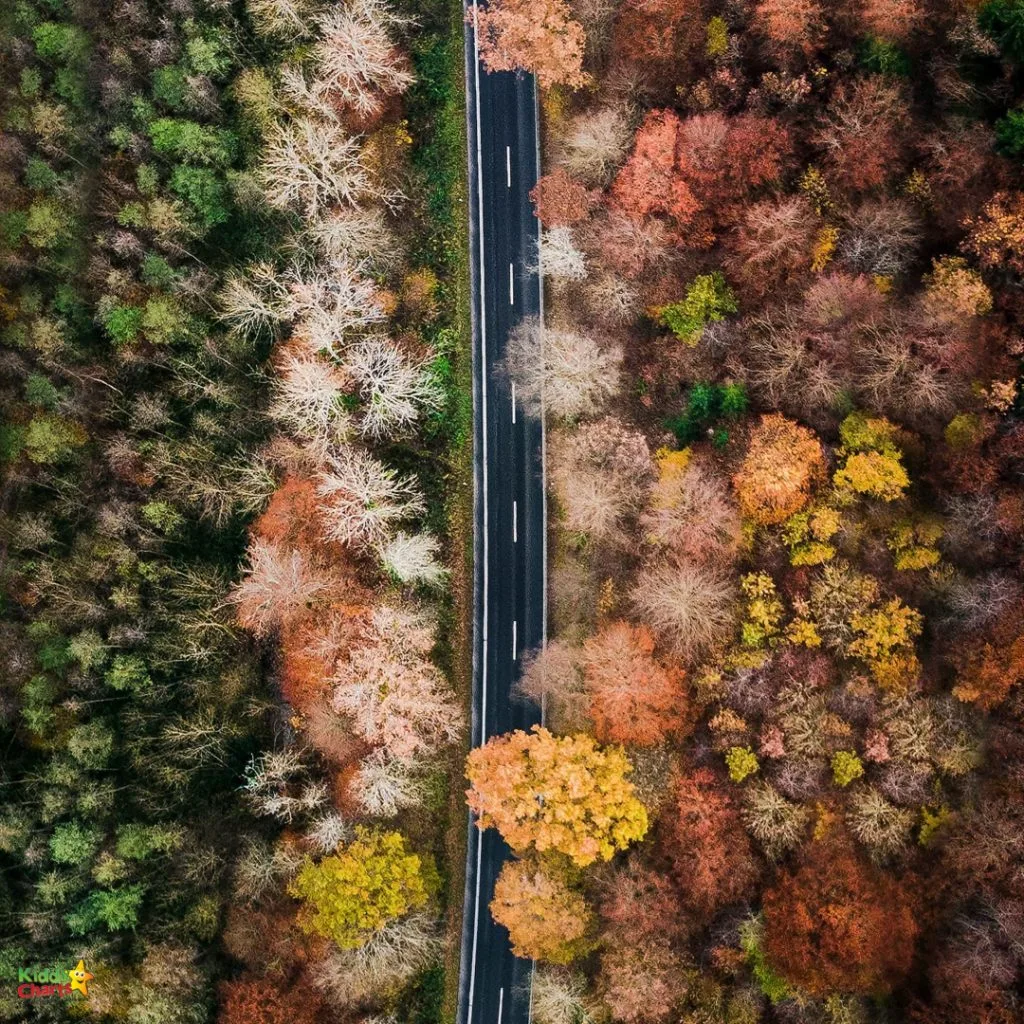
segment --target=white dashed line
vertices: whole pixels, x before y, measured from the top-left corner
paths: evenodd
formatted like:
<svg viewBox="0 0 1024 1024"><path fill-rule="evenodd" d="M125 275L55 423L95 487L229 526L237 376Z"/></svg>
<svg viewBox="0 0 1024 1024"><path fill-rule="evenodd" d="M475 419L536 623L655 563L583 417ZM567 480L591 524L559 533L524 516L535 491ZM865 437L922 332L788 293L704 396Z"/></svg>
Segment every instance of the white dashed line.
<svg viewBox="0 0 1024 1024"><path fill-rule="evenodd" d="M518 515L517 501L513 500L513 542L518 543L518 529L517 525Z"/></svg>
<svg viewBox="0 0 1024 1024"><path fill-rule="evenodd" d="M512 184L511 165L511 158L510 147L506 146L506 160L507 182L507 187L511 188Z"/></svg>
<svg viewBox="0 0 1024 1024"><path fill-rule="evenodd" d="M514 305L514 264L510 261L509 268L509 301L510 305Z"/></svg>

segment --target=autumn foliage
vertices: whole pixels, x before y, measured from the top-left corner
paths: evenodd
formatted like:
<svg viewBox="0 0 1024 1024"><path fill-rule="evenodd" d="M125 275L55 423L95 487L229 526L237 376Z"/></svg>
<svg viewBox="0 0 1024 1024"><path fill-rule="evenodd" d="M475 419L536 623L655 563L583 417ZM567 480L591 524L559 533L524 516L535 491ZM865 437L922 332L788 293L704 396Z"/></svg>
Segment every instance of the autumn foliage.
<svg viewBox="0 0 1024 1024"><path fill-rule="evenodd" d="M592 738L584 735L557 737L537 725L530 733L518 731L494 738L470 753L467 763L467 776L472 788L467 792L469 806L478 816L479 828L496 827L514 851L554 851L565 855L580 867L612 857L616 851L643 837L647 829L647 815L627 777L632 767L620 747L601 748Z"/></svg>
<svg viewBox="0 0 1024 1024"><path fill-rule="evenodd" d="M590 711L597 737L603 741L634 744L644 746L663 741L669 735L681 736L688 724L685 674L680 667L665 663L654 656L655 645L654 636L647 627L633 627L624 621L611 624L584 644L582 657L587 688L590 695Z"/></svg>
<svg viewBox="0 0 1024 1024"><path fill-rule="evenodd" d="M511 860L506 863L496 881L490 908L495 920L509 931L514 952L518 956L543 960L564 965L586 952L594 922L593 915L581 894L569 886L563 877L529 860Z"/></svg>
<svg viewBox="0 0 1024 1024"><path fill-rule="evenodd" d="M910 968L920 927L917 920L918 909L908 888L883 871L869 865L841 842L820 842L813 845L805 861L796 869L784 871L764 896L765 950L771 965L791 983L808 992L822 996L835 991L881 995L887 993L904 978Z"/></svg>
<svg viewBox="0 0 1024 1024"><path fill-rule="evenodd" d="M812 432L778 414L764 415L753 431L747 453L733 481L741 508L745 515L763 524L779 523L804 507L810 499L815 484L821 481L824 471L824 459L821 445Z"/></svg>

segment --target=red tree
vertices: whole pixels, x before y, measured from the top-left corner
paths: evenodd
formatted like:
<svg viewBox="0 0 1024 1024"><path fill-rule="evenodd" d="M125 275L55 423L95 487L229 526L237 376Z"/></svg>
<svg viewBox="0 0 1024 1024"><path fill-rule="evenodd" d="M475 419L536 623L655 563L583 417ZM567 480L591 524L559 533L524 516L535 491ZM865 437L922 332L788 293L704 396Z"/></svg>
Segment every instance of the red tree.
<svg viewBox="0 0 1024 1024"><path fill-rule="evenodd" d="M324 1007L315 989L307 985L297 986L289 991L282 991L279 982L263 979L250 979L224 983L221 987L221 1006L218 1018L219 1024L316 1024Z"/></svg>
<svg viewBox="0 0 1024 1024"><path fill-rule="evenodd" d="M664 813L663 845L673 864L675 876L685 904L704 917L710 917L716 910L749 894L758 880L759 870L750 842L732 798L719 784L710 770L700 769L677 780L674 805Z"/></svg>
<svg viewBox="0 0 1024 1024"><path fill-rule="evenodd" d="M919 930L914 899L892 876L862 860L847 844L837 841L812 843L807 859L797 869L783 872L762 899L765 925L765 951L771 965L798 988L821 997L836 991L880 995L888 992L903 979L910 967Z"/></svg>
<svg viewBox="0 0 1024 1024"><path fill-rule="evenodd" d="M627 215L636 218L658 213L670 218L691 247L705 246L713 240L711 225L728 223L735 217L752 190L780 177L791 146L787 131L771 119L750 115L728 116L718 113L697 115L682 121L671 111L657 110L650 112L637 133L633 152L611 188L614 203Z"/></svg>

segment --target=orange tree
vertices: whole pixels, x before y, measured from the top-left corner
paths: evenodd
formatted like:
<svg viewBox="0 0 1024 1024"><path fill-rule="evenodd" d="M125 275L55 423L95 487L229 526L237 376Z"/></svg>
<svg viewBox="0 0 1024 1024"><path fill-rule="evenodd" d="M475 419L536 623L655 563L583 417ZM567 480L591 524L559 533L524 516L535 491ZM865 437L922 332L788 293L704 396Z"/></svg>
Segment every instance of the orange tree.
<svg viewBox="0 0 1024 1024"><path fill-rule="evenodd" d="M515 955L565 964L588 952L592 946L590 936L594 929L595 919L583 896L571 886L564 876L529 861L507 861L496 881L490 909L495 920L508 929Z"/></svg>
<svg viewBox="0 0 1024 1024"><path fill-rule="evenodd" d="M743 514L758 523L768 525L780 523L802 509L809 501L813 487L823 476L825 467L822 446L812 431L778 414L764 415L752 433L748 451L733 481Z"/></svg>
<svg viewBox="0 0 1024 1024"><path fill-rule="evenodd" d="M592 737L581 735L558 737L536 725L529 734L520 730L491 739L485 746L471 751L467 763L467 777L472 786L467 792L469 806L478 815L480 828L496 827L515 851L559 852L581 867L609 858L646 834L648 822L646 810L634 794L634 787L626 777L632 768L621 747L600 747Z"/></svg>

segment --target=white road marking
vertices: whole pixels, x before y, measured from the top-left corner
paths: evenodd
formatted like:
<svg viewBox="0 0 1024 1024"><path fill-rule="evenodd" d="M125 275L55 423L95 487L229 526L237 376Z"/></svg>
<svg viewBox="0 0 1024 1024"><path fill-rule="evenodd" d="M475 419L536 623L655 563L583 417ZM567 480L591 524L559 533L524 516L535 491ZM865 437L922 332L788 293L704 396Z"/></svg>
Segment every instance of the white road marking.
<svg viewBox="0 0 1024 1024"><path fill-rule="evenodd" d="M518 543L518 533L517 524L518 516L517 501L513 500L513 539L514 543Z"/></svg>
<svg viewBox="0 0 1024 1024"><path fill-rule="evenodd" d="M511 420L514 425L516 422L516 386L514 380L511 383Z"/></svg>
<svg viewBox="0 0 1024 1024"><path fill-rule="evenodd" d="M512 633L512 660L517 661L517 620L513 620Z"/></svg>
<svg viewBox="0 0 1024 1024"><path fill-rule="evenodd" d="M506 160L507 182L507 187L511 188L512 184L511 167L511 159L510 146L506 146Z"/></svg>
<svg viewBox="0 0 1024 1024"><path fill-rule="evenodd" d="M499 990L499 1004L498 1011L497 1024L501 1024L502 1019L503 1003L503 998L504 990L502 986Z"/></svg>
<svg viewBox="0 0 1024 1024"><path fill-rule="evenodd" d="M509 264L509 301L510 305L514 305L514 265L511 261Z"/></svg>

